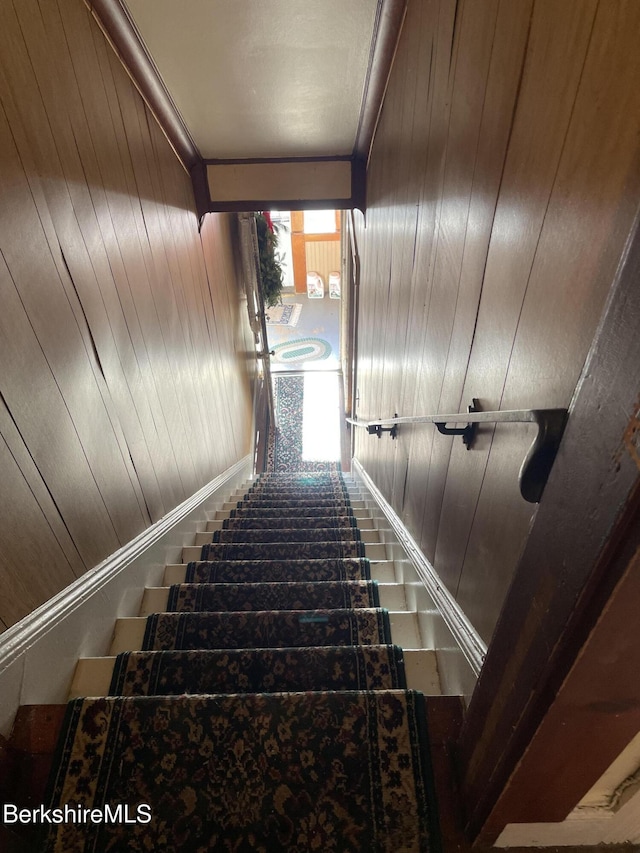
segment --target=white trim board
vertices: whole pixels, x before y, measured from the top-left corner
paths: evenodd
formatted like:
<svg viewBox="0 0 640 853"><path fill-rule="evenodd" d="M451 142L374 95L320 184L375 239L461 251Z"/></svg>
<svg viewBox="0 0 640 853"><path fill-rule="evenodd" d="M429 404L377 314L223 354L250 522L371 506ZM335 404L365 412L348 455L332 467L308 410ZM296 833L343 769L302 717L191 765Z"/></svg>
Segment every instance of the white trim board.
<svg viewBox="0 0 640 853"><path fill-rule="evenodd" d="M454 598L442 582L433 566L426 557L397 514L381 493L358 459L354 458L352 462L353 468L371 494L388 521L399 542L431 596L455 640L476 677L479 675L487 651L487 647Z"/></svg>
<svg viewBox="0 0 640 853"><path fill-rule="evenodd" d="M137 615L145 586L161 585L165 564L180 562L182 546L192 544L196 530L204 529L206 504L223 502L227 495L252 475L252 455L247 455L113 554L0 635L0 734L8 735L18 706L26 704L53 704L66 702L69 687L78 657L104 655L109 647L117 617Z"/></svg>

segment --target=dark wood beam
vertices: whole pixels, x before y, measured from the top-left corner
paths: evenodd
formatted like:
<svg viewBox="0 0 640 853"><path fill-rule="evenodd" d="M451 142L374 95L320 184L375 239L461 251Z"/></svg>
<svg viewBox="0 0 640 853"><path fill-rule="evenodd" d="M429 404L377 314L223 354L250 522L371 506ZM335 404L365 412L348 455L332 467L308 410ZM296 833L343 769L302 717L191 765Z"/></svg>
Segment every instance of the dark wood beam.
<svg viewBox="0 0 640 853"><path fill-rule="evenodd" d="M504 809L499 820L486 825L524 755L551 709L558 692L627 567L637 544L639 534L640 444L640 233L636 219L570 410L569 420L556 461L493 637L456 750L469 836L485 842L502 829L499 823L515 820L515 813ZM557 820L557 811L540 802L540 807L528 816L529 821ZM574 753L562 757L592 776L595 771L577 747ZM577 803L582 785L569 789L561 807ZM610 736L608 751L612 757L619 745L619 735ZM543 752L537 757L543 772L551 757ZM618 624L621 632L638 630L634 624ZM613 695L616 679L611 678L611 702L619 701ZM598 695L593 701L607 701L607 695Z"/></svg>
<svg viewBox="0 0 640 853"><path fill-rule="evenodd" d="M194 166L202 160L201 156L157 69L131 16L121 0L85 0L85 2L125 67L136 87L156 118L171 145L187 171L191 171Z"/></svg>
<svg viewBox="0 0 640 853"><path fill-rule="evenodd" d="M640 514L636 512L636 552L574 663L494 808L483 830L483 837L493 839L507 823L562 822L640 730L640 632L634 630L640 605L640 534L637 524Z"/></svg>

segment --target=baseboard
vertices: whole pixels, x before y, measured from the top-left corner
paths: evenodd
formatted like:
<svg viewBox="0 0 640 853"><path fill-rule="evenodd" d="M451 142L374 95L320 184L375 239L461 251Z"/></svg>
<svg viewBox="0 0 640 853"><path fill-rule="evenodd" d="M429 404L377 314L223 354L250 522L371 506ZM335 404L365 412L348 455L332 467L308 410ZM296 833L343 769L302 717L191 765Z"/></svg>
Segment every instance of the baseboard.
<svg viewBox="0 0 640 853"><path fill-rule="evenodd" d="M178 561L183 544L191 544L202 515L203 504L217 500L222 501L229 492L252 474L252 456L248 455L226 470L156 523L0 635L0 693L2 700L0 711L0 734L7 734L20 704L53 704L65 701L74 667L79 656L100 656L106 653L113 631L115 619L122 616L136 615L145 585L160 585L165 563Z"/></svg>
<svg viewBox="0 0 640 853"><path fill-rule="evenodd" d="M352 469L362 481L386 518L401 545L439 610L446 624L476 677L479 675L487 651L487 647L454 598L442 582L434 567L426 557L399 517L362 466L358 459L354 458L352 462Z"/></svg>

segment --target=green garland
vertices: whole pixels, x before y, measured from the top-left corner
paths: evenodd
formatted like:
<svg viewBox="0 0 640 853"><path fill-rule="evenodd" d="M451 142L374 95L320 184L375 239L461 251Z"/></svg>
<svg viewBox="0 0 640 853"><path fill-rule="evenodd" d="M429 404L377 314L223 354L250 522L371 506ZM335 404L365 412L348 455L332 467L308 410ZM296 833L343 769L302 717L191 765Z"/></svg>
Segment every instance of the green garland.
<svg viewBox="0 0 640 853"><path fill-rule="evenodd" d="M274 307L281 303L281 293L283 285L283 273L280 258L277 252L277 235L269 228L266 218L261 214L255 214L261 279L261 292L266 307Z"/></svg>

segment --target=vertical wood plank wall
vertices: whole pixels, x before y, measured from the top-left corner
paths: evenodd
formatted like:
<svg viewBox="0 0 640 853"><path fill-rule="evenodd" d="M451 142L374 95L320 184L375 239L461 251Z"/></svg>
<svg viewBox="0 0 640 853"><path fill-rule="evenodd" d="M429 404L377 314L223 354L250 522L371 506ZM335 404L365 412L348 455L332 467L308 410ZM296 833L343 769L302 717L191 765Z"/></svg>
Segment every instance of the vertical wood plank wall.
<svg viewBox="0 0 640 853"><path fill-rule="evenodd" d="M241 304L233 252L233 221L225 215L209 215L199 235L191 182L81 0L3 0L0 11L0 630L9 626L114 551L250 450L251 406L248 364L252 346L245 308Z"/></svg>
<svg viewBox="0 0 640 853"><path fill-rule="evenodd" d="M640 27L640 5L632 0L584 0L558 3L553 0L411 0L369 163L366 219L355 212L361 265L357 415L362 419L463 410L477 396L483 408L568 407L598 322L640 197L640 55L635 44ZM484 639L490 639L535 509L520 498L516 476L533 436L526 426L483 427L473 451L427 426L401 427L397 442L356 432L356 455L402 518Z"/></svg>

